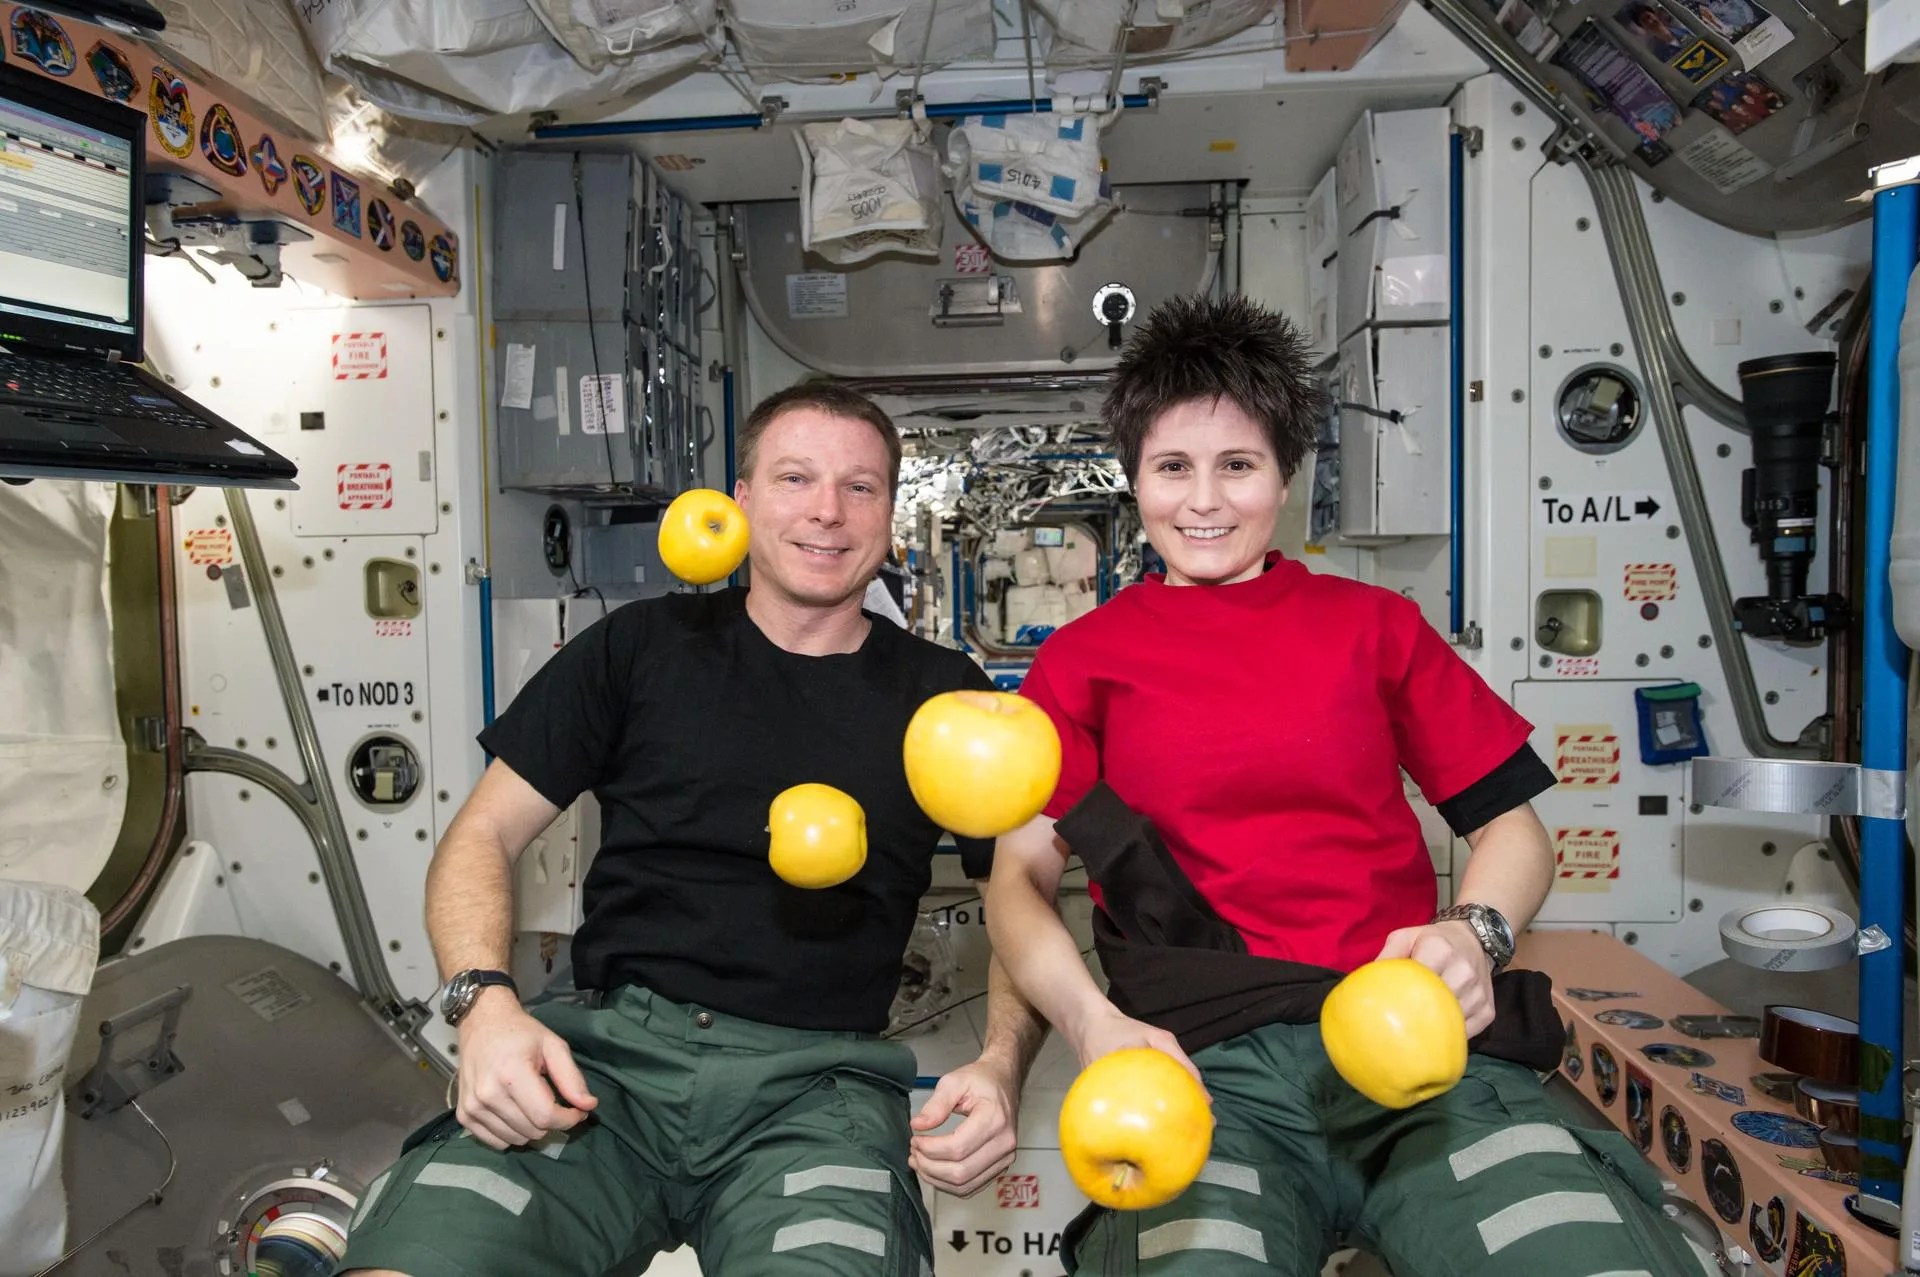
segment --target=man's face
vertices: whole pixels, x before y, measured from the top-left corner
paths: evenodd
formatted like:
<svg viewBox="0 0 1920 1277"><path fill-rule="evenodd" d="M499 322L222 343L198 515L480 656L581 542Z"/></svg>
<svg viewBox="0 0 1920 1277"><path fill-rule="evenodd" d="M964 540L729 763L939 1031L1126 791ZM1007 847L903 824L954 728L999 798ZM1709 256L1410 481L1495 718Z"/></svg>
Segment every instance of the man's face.
<svg viewBox="0 0 1920 1277"><path fill-rule="evenodd" d="M734 496L749 519L751 589L768 589L804 606L832 607L862 595L888 550L892 517L889 453L878 431L865 421L836 416L813 407L796 407L780 414L766 428L756 446L752 474L739 477Z"/></svg>

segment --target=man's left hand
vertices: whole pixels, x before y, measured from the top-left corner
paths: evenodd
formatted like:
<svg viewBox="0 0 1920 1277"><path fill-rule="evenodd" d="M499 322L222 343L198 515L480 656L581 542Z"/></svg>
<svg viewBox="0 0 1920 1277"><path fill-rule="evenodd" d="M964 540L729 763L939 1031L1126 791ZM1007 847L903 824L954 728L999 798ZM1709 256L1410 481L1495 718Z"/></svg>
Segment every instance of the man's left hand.
<svg viewBox="0 0 1920 1277"><path fill-rule="evenodd" d="M1015 1124L1020 1089L1007 1068L981 1059L944 1075L919 1113L913 1117L909 1166L944 1191L963 1197L969 1197L1013 1163L1016 1145ZM942 1135L927 1135L957 1112L964 1118L954 1130Z"/></svg>
<svg viewBox="0 0 1920 1277"><path fill-rule="evenodd" d="M1377 959L1411 958L1437 973L1458 999L1465 1019L1469 1039L1490 1025L1495 1015L1491 987L1492 961L1469 924L1456 920L1392 931Z"/></svg>

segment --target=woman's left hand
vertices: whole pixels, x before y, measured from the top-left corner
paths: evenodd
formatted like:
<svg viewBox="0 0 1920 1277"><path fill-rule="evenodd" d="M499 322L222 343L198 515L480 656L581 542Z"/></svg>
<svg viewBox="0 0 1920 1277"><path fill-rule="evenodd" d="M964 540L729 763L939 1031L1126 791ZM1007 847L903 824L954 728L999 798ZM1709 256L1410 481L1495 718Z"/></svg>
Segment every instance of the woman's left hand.
<svg viewBox="0 0 1920 1277"><path fill-rule="evenodd" d="M1458 999L1465 1019L1469 1039L1490 1025L1495 1015L1491 988L1492 962L1470 925L1463 921L1447 921L1424 926L1398 929L1389 935L1377 959L1411 958L1437 973Z"/></svg>

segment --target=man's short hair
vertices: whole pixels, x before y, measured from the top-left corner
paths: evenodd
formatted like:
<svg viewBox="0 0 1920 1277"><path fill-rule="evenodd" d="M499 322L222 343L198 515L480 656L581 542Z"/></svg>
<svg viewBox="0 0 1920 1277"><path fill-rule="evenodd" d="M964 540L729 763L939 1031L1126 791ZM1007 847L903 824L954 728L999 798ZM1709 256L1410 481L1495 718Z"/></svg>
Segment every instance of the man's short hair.
<svg viewBox="0 0 1920 1277"><path fill-rule="evenodd" d="M1153 310L1128 342L1104 402L1103 417L1129 483L1136 481L1146 438L1155 421L1183 403L1226 399L1261 425L1289 482L1312 450L1326 409L1326 394L1311 365L1309 345L1302 330L1288 319L1239 295L1214 300L1200 295L1170 299Z"/></svg>
<svg viewBox="0 0 1920 1277"><path fill-rule="evenodd" d="M902 453L902 446L898 429L887 414L869 398L850 388L828 381L806 381L774 393L759 403L736 434L735 447L738 473L744 477L751 475L759 442L767 427L781 414L792 410L810 408L836 417L867 423L879 434L886 447L889 460L889 493L897 492Z"/></svg>

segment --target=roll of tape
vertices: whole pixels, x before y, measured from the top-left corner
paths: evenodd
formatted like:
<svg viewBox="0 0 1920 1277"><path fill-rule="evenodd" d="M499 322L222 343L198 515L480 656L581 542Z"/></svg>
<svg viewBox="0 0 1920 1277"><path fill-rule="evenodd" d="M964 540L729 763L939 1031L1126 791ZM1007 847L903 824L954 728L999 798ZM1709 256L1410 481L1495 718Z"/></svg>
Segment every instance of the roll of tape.
<svg viewBox="0 0 1920 1277"><path fill-rule="evenodd" d="M1844 914L1819 906L1779 904L1737 909L1724 916L1720 924L1723 951L1734 960L1748 966L1775 972L1800 972L1824 970L1841 966L1857 957L1855 922Z"/></svg>
<svg viewBox="0 0 1920 1277"><path fill-rule="evenodd" d="M1858 1083L1858 1022L1806 1008L1774 1005L1764 1008L1759 1057L1779 1068L1838 1088Z"/></svg>
<svg viewBox="0 0 1920 1277"><path fill-rule="evenodd" d="M1847 1136L1857 1136L1859 1112L1857 1087L1824 1083L1803 1077L1796 1083L1794 1097L1795 1110L1802 1116L1822 1127Z"/></svg>
<svg viewBox="0 0 1920 1277"><path fill-rule="evenodd" d="M1828 1167L1833 1171L1858 1173L1861 1165L1860 1152L1857 1137L1850 1134L1844 1134L1831 1129L1823 1129L1818 1136L1821 1150Z"/></svg>

